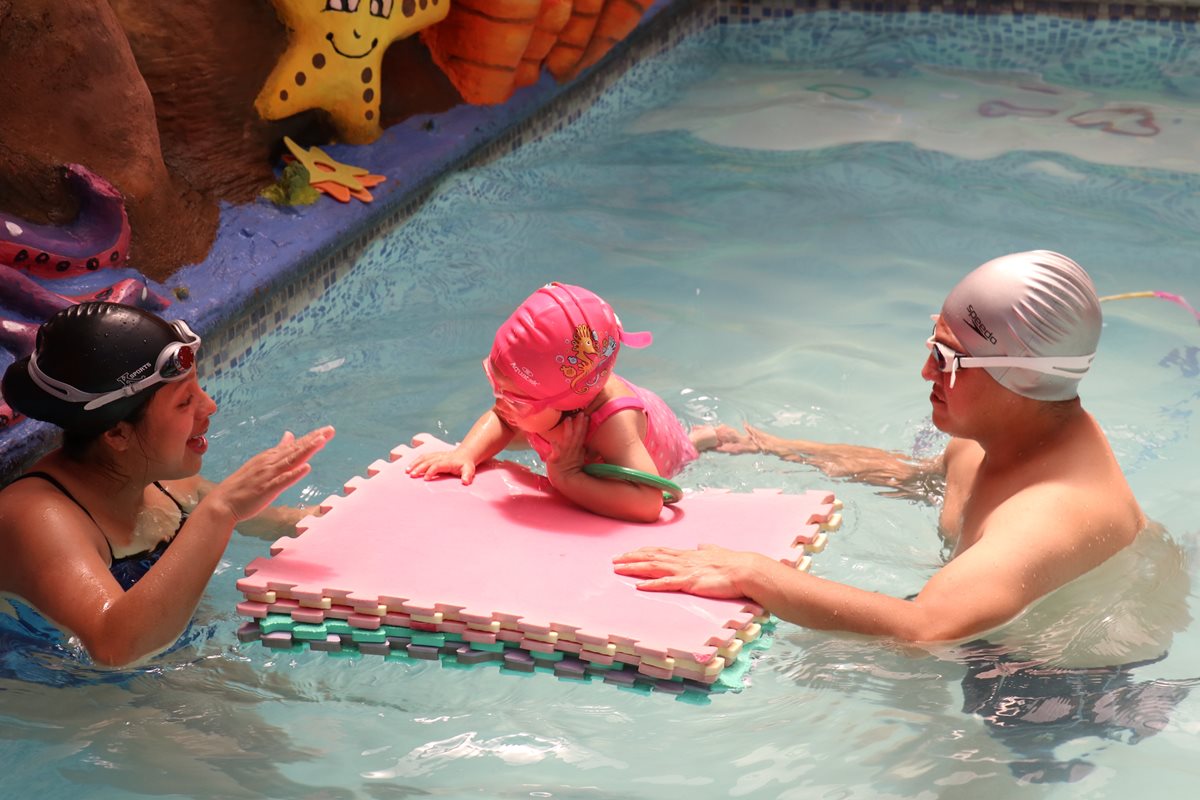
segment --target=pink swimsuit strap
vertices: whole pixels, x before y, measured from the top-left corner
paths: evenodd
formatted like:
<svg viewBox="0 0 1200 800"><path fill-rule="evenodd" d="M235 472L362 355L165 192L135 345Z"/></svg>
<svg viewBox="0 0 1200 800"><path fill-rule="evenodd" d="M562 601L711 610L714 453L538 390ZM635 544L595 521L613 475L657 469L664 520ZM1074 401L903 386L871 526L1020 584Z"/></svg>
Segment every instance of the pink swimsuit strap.
<svg viewBox="0 0 1200 800"><path fill-rule="evenodd" d="M641 398L635 395L613 398L603 404L597 411L590 415L587 439L591 438L599 427L617 412L628 409L634 409L644 412L645 406Z"/></svg>
<svg viewBox="0 0 1200 800"><path fill-rule="evenodd" d="M590 415L585 442L590 442L597 429L614 414L629 409L641 411L646 416L646 431L644 443L660 474L668 478L678 473L684 466L697 457L697 453L681 423L661 398L648 390L635 386L619 376L612 376L619 379L635 394L609 400ZM548 458L552 448L548 441L536 434L527 434L528 441L544 461Z"/></svg>

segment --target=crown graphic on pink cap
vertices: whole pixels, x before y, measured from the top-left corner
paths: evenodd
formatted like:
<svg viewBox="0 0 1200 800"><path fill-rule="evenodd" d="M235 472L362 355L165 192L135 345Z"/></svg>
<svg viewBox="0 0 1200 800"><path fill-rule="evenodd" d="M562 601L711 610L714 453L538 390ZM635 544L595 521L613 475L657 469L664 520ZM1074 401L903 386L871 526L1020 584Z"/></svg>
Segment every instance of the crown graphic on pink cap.
<svg viewBox="0 0 1200 800"><path fill-rule="evenodd" d="M503 374L522 395L532 400L553 401L549 404L564 411L588 405L609 378L622 344L641 349L652 343L650 332L625 333L613 308L596 294L582 287L554 282L541 287L527 298L497 330L490 357L492 368Z"/></svg>

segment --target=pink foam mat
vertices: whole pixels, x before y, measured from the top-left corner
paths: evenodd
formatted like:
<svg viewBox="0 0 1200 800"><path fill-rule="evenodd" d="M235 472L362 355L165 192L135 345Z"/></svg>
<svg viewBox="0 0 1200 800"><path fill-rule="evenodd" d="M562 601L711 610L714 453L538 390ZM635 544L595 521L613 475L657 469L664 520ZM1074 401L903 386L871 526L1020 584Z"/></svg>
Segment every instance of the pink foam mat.
<svg viewBox="0 0 1200 800"><path fill-rule="evenodd" d="M736 637L746 638L763 609L745 600L718 600L677 593L653 593L636 590L636 580L613 573L612 557L646 544L688 548L707 543L760 552L799 568L807 568L808 555L837 515L834 495L816 491L793 495L772 491L737 493L708 490L690 493L651 524L626 523L589 513L561 498L543 477L512 462L494 461L481 467L470 487L453 477L429 481L411 478L404 469L418 453L448 449L452 446L424 433L368 468L368 477L348 481L344 494L321 502L321 514L301 522L299 537L275 541L269 558L254 559L237 585L246 598L238 612L253 617L286 612L299 622L341 618L358 628L400 623L430 630L473 630L505 640L639 662L648 670L671 668L666 659L679 659L681 670L693 670L730 651Z"/></svg>

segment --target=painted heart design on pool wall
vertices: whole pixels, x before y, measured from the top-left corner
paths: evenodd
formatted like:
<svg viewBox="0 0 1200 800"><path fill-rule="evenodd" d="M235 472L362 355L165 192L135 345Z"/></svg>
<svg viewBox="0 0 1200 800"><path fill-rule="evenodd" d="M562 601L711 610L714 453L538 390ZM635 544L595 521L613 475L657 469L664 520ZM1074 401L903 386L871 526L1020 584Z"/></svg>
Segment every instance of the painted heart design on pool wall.
<svg viewBox="0 0 1200 800"><path fill-rule="evenodd" d="M1098 129L1103 132L1126 136L1147 137L1158 135L1161 131L1151 110L1141 107L1115 107L1086 110L1068 117L1068 122L1080 128ZM997 118L1010 116L1040 118L1055 116L1061 110L1046 108L1023 107L1004 100L989 100L979 105L978 112L982 117Z"/></svg>
<svg viewBox="0 0 1200 800"><path fill-rule="evenodd" d="M1097 128L1104 132L1128 136L1147 137L1154 136L1161 132L1155 120L1153 112L1143 107L1115 107L1090 110L1078 113L1068 118L1069 122L1081 128Z"/></svg>

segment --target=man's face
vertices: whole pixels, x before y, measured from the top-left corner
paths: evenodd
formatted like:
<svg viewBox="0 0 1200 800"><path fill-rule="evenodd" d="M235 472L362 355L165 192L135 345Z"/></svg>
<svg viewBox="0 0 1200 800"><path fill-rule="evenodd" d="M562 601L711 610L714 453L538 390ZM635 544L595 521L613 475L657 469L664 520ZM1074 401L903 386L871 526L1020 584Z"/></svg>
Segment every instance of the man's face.
<svg viewBox="0 0 1200 800"><path fill-rule="evenodd" d="M932 421L938 429L955 436L973 438L970 433L988 407L989 400L1000 387L984 369L959 367L954 374L954 385L951 389L951 371L943 372L939 366L938 348L934 345L930 349L922 369L922 376L933 384L930 399L932 410ZM933 341L956 354L967 355L958 339L939 315L933 330ZM944 359L948 364L955 356L943 352Z"/></svg>

